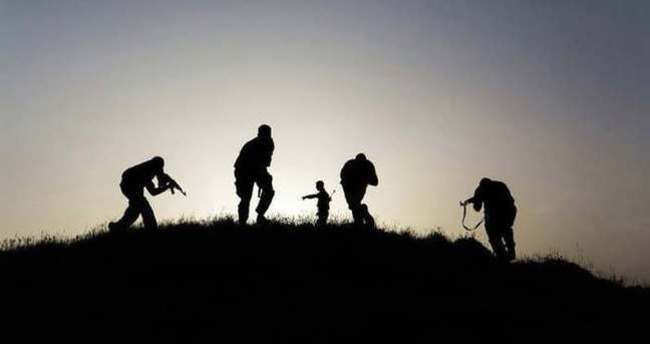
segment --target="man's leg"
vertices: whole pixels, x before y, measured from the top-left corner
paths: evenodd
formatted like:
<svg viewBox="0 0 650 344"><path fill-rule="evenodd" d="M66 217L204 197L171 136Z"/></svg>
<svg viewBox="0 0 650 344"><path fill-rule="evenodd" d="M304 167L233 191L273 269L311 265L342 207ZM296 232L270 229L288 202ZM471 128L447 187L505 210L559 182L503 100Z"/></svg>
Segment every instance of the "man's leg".
<svg viewBox="0 0 650 344"><path fill-rule="evenodd" d="M349 188L345 188L343 189L348 207L352 213L354 224L359 225L363 224L363 217L361 214L361 208L360 199L355 191Z"/></svg>
<svg viewBox="0 0 650 344"><path fill-rule="evenodd" d="M374 227L374 219L369 214L367 205L363 204L362 202L366 192L366 186L360 184L354 191L354 200L356 208L357 216L358 220L355 220L355 223L368 226Z"/></svg>
<svg viewBox="0 0 650 344"><path fill-rule="evenodd" d="M327 223L329 212L327 211L321 211L319 212L318 213L318 219L316 224L318 227L325 226Z"/></svg>
<svg viewBox="0 0 650 344"><path fill-rule="evenodd" d="M494 253L497 258L501 260L506 260L507 254L503 241L502 235L500 232L499 228L496 228L486 223L486 230L488 237L488 239L492 247Z"/></svg>
<svg viewBox="0 0 650 344"><path fill-rule="evenodd" d="M112 231L117 231L124 230L131 226L137 219L140 214L140 211L130 200L129 203L122 217L117 221L109 224L109 229Z"/></svg>
<svg viewBox="0 0 650 344"><path fill-rule="evenodd" d="M517 208L514 206L509 210L507 214L507 220L503 234L503 236L508 253L508 259L512 260L516 259L516 254L513 227L515 220L517 212Z"/></svg>
<svg viewBox="0 0 650 344"><path fill-rule="evenodd" d="M118 221L109 223L109 230L113 231L117 231L124 230L131 226L137 219L141 212L141 201L144 197L144 195L136 190L131 190L128 188L121 185L121 190L122 192L128 200L128 205L122 217Z"/></svg>
<svg viewBox="0 0 650 344"><path fill-rule="evenodd" d="M376 228L375 221L371 214L369 213L368 206L365 204L361 204L361 208L362 216L366 226L372 229Z"/></svg>
<svg viewBox="0 0 650 344"><path fill-rule="evenodd" d="M363 218L360 201L357 196L356 198L350 191L349 196L346 193L346 197L348 205L348 206L352 213L353 219L355 225L362 225L363 223Z"/></svg>
<svg viewBox="0 0 650 344"><path fill-rule="evenodd" d="M512 260L516 259L516 255L514 237L513 228L511 227L505 230L503 234L503 239L504 239L507 250L507 256L508 260Z"/></svg>
<svg viewBox="0 0 650 344"><path fill-rule="evenodd" d="M251 197L249 196L241 196L240 194L240 201L238 205L238 220L240 224L246 224L247 221L249 216L249 210ZM251 193L252 195L252 190Z"/></svg>
<svg viewBox="0 0 650 344"><path fill-rule="evenodd" d="M143 197L141 201L141 213L144 226L145 230L153 230L157 229L157 221L153 210L146 198Z"/></svg>
<svg viewBox="0 0 650 344"><path fill-rule="evenodd" d="M265 169L256 179L255 183L256 182L261 191L261 195L256 211L258 214L258 222L266 220L264 216L270 205L274 196L275 192L273 188L272 181L272 176Z"/></svg>
<svg viewBox="0 0 650 344"><path fill-rule="evenodd" d="M244 224L248 221L250 202L252 195L254 182L253 184L253 178L245 174L236 172L235 174L236 178L235 184L236 188L236 192L240 200L238 207L238 219L240 224Z"/></svg>

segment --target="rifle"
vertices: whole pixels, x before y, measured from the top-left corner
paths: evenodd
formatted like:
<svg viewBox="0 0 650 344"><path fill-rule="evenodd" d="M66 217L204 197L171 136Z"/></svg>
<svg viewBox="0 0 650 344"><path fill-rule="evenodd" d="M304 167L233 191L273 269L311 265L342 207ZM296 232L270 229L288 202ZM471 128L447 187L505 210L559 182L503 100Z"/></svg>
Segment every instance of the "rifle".
<svg viewBox="0 0 650 344"><path fill-rule="evenodd" d="M183 189L174 179L169 176L170 175L165 174L164 177L164 181L168 186L172 194L175 194L175 190L179 191L182 195L187 196L186 192Z"/></svg>

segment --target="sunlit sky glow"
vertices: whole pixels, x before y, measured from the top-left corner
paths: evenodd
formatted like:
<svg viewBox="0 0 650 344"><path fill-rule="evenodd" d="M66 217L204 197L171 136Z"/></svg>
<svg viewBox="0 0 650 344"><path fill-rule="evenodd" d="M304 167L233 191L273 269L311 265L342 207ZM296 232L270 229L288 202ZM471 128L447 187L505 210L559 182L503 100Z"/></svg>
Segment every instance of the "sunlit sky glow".
<svg viewBox="0 0 650 344"><path fill-rule="evenodd" d="M189 191L188 199L167 194L150 199L160 219L236 213L232 165L242 144L254 136L259 123L273 125L276 150L272 167L277 194L270 213L292 216L314 213L316 204L299 200L301 195L312 192L316 179L323 179L328 189L337 189L332 212L349 218L338 182L339 167L358 152L365 152L377 167L381 185L370 190L366 200L379 222L426 232L439 226L450 235L461 235L459 201L469 195L483 175L508 182L521 210L515 228L519 249L526 255L558 252L593 263L598 270L650 282L649 148L650 110L650 3L641 0L493 1L70 1L0 0L0 144L3 164L0 191L0 238L48 233L75 235L120 216L126 203L117 186L123 169L158 154L166 158L168 171Z"/></svg>

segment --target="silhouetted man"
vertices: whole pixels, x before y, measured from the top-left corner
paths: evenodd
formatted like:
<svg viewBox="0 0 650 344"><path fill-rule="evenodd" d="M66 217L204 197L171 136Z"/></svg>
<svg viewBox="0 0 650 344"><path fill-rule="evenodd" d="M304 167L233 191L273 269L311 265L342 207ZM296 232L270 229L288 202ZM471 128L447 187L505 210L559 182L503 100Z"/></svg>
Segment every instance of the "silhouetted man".
<svg viewBox="0 0 650 344"><path fill-rule="evenodd" d="M153 210L144 195L145 187L151 195L155 196L169 190L177 189L184 194L176 182L163 172L164 162L163 158L157 156L145 162L129 168L123 172L120 185L121 191L128 200L128 206L121 219L116 222L109 223L109 230L113 232L127 229L130 226L141 216L145 229L157 229L157 222ZM157 179L157 187L154 185L153 178Z"/></svg>
<svg viewBox="0 0 650 344"><path fill-rule="evenodd" d="M514 200L508 188L503 182L491 180L487 178L483 178L475 192L473 197L466 200L462 205L472 203L475 210L480 211L484 206L485 222L485 227L488 237L490 243L496 256L500 259L510 261L516 258L513 226L517 211Z"/></svg>
<svg viewBox="0 0 650 344"><path fill-rule="evenodd" d="M319 180L316 184L317 193L308 195L302 197L303 200L308 199L317 199L317 207L318 211L317 213L318 219L316 225L318 226L322 226L326 225L329 214L330 205L331 198L325 189L323 181Z"/></svg>
<svg viewBox="0 0 650 344"><path fill-rule="evenodd" d="M354 223L358 225L365 225L374 229L375 225L374 219L370 214L367 205L362 204L368 185L378 186L378 179L374 165L368 160L364 154L360 153L353 159L346 162L342 169L340 174L341 178L341 183L349 208L352 212Z"/></svg>
<svg viewBox="0 0 650 344"><path fill-rule="evenodd" d="M267 125L261 125L258 129L258 133L257 137L247 142L243 147L234 165L235 183L237 195L239 196L240 200L238 207L239 224L245 224L249 215L249 208L254 186L256 183L260 192L260 200L256 209L257 215L257 222L262 223L266 222L265 214L269 207L275 193L272 184L272 178L267 169L270 166L274 149L274 142L271 136L271 127Z"/></svg>

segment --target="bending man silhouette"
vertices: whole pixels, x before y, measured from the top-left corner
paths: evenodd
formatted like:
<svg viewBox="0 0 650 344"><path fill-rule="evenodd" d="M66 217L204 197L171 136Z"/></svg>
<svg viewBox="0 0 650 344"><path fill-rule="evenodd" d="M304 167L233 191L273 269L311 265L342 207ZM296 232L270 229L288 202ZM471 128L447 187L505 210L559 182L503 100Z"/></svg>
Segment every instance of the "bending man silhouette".
<svg viewBox="0 0 650 344"><path fill-rule="evenodd" d="M153 210L144 195L144 188L153 196L159 195L169 189L172 190L178 185L167 175L163 172L164 162L163 158L156 156L150 160L129 168L123 172L120 185L121 191L128 200L128 206L121 219L116 222L109 223L109 230L114 231L125 230L135 222L141 214L145 229L157 229L157 222ZM153 182L154 176L157 180L157 188Z"/></svg>
<svg viewBox="0 0 650 344"><path fill-rule="evenodd" d="M373 163L369 161L363 153L359 153L355 158L346 162L341 171L340 175L341 179L341 183L349 208L352 212L354 223L358 225L365 225L374 229L375 225L374 219L369 213L367 205L363 204L362 201L365 195L368 185L378 186L378 178Z"/></svg>
<svg viewBox="0 0 650 344"><path fill-rule="evenodd" d="M496 256L500 259L510 261L516 258L513 226L517 211L514 200L508 188L503 182L491 180L487 178L483 178L480 182L473 196L462 203L463 206L472 203L475 210L479 212L484 205L485 223L485 227L489 241Z"/></svg>
<svg viewBox="0 0 650 344"><path fill-rule="evenodd" d="M272 184L272 178L267 169L270 166L274 149L274 142L271 136L271 127L267 125L261 125L258 129L258 133L257 137L247 142L243 147L234 165L235 183L237 195L241 199L238 208L239 224L245 224L249 216L249 208L255 183L260 191L260 200L256 209L257 215L257 222L262 223L266 222L265 214L269 207L275 193Z"/></svg>

